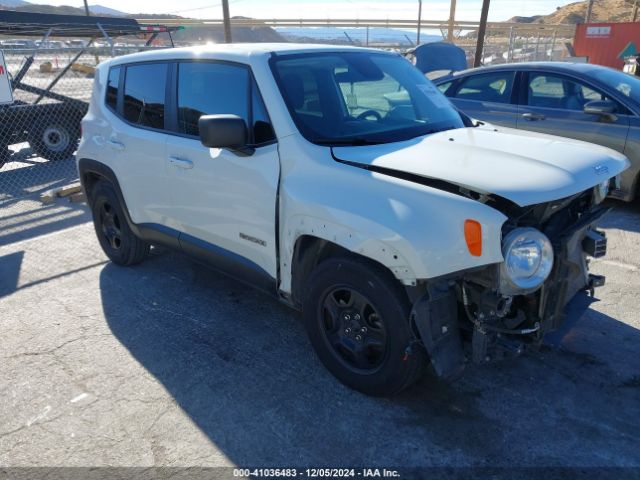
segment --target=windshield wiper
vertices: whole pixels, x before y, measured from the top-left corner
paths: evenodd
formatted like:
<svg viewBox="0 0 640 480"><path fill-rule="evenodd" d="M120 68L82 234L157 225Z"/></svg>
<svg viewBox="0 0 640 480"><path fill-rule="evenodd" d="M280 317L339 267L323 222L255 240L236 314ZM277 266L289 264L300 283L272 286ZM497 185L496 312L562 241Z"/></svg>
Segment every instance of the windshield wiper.
<svg viewBox="0 0 640 480"><path fill-rule="evenodd" d="M425 132L420 135L425 135L437 133L450 130L456 129L456 127L452 126L447 126L449 127L445 127L437 129L432 129Z"/></svg>

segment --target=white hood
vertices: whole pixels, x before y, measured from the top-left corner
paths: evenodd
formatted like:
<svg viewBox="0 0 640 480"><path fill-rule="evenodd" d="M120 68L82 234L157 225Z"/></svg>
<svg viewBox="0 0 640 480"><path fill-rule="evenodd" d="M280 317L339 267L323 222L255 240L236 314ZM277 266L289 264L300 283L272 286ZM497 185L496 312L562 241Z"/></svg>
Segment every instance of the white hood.
<svg viewBox="0 0 640 480"><path fill-rule="evenodd" d="M542 203L567 197L588 189L620 173L629 166L629 162L624 155L607 148L584 142L553 136L506 128L485 125L481 127L450 130L402 142L367 146L337 147L332 150L335 157L341 160L395 170L449 182L480 193L499 195L521 206Z"/></svg>

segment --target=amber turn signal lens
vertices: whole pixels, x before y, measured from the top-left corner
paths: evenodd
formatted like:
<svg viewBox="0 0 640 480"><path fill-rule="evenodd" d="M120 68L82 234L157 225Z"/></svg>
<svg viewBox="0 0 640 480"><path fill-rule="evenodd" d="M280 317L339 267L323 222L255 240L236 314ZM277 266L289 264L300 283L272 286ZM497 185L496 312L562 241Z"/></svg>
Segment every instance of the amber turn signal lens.
<svg viewBox="0 0 640 480"><path fill-rule="evenodd" d="M466 219L464 225L464 230L465 240L469 251L472 256L482 256L482 228L480 223L474 220Z"/></svg>

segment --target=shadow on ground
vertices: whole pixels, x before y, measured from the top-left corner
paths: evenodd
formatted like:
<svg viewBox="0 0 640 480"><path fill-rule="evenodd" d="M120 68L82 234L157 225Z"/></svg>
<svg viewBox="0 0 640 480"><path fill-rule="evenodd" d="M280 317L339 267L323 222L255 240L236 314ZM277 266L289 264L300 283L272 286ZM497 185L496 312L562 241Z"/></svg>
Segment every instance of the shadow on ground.
<svg viewBox="0 0 640 480"><path fill-rule="evenodd" d="M27 148L13 154L12 161L0 170L0 247L9 244L37 237L84 223L91 220L88 208L84 205L71 203L66 199L58 199L55 204L45 205L40 201L40 195L44 192L77 181L78 176L74 158L56 161L48 161L30 158L30 149Z"/></svg>
<svg viewBox="0 0 640 480"><path fill-rule="evenodd" d="M372 399L345 388L332 378L315 358L297 315L276 301L195 264L176 253L156 252L147 262L136 268L120 268L108 263L100 273L101 293L105 317L114 335L149 372L157 378L196 425L233 463L243 466L323 465L406 466L603 466L640 465L637 443L640 419L638 379L628 365L607 361L610 338L623 338L628 351L623 359L637 359L640 352L640 331L591 309L579 318L572 318L574 326L538 353L483 367L470 366L463 379L449 386L426 376L415 388L392 399ZM574 332L593 337L586 351L568 351L564 340ZM590 332L591 323L597 324L597 332Z"/></svg>
<svg viewBox="0 0 640 480"><path fill-rule="evenodd" d="M615 200L607 200L606 205L614 209L606 215L599 224L599 227L604 228L614 228L631 232L640 232L640 216L638 215L640 212L640 196L630 203L627 203Z"/></svg>

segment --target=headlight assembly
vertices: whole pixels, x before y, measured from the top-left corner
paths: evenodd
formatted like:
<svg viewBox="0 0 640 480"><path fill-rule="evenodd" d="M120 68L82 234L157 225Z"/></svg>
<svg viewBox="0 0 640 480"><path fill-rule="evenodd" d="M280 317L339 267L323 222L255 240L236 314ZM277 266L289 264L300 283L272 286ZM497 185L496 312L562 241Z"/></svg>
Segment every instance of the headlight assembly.
<svg viewBox="0 0 640 480"><path fill-rule="evenodd" d="M529 293L539 288L548 277L553 267L554 256L552 246L548 238L541 232L533 228L518 228L508 233L503 242L503 253L504 261L500 268L500 293L507 295Z"/></svg>

